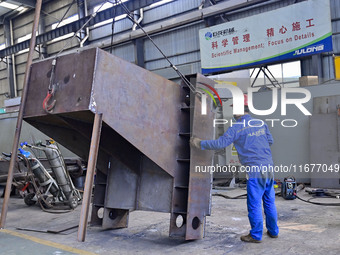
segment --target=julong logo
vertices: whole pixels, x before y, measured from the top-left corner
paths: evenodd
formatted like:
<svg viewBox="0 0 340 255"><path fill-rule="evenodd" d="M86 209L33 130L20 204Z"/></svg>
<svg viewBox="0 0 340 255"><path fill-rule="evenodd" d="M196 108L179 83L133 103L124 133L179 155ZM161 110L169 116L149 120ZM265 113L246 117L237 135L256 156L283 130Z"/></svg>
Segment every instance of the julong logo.
<svg viewBox="0 0 340 255"><path fill-rule="evenodd" d="M321 51L325 50L324 49L324 45L319 45L317 46L312 46L305 49L300 49L295 51L294 56L297 55L305 54L310 53Z"/></svg>

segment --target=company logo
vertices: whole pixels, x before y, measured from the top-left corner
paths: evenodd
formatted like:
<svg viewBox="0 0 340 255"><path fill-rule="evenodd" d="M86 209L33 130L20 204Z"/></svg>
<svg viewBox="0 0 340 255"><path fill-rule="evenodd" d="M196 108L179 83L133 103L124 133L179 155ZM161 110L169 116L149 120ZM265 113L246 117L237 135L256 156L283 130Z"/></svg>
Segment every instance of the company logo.
<svg viewBox="0 0 340 255"><path fill-rule="evenodd" d="M210 39L222 36L225 36L235 32L235 28L233 26L232 28L228 28L226 29L213 32L206 32L205 34L205 38L206 40L210 40Z"/></svg>
<svg viewBox="0 0 340 255"><path fill-rule="evenodd" d="M316 46L311 46L307 48L298 50L295 51L294 56L298 55L309 54L307 53L312 53L320 51L323 51L324 49L324 45L320 45Z"/></svg>
<svg viewBox="0 0 340 255"><path fill-rule="evenodd" d="M212 39L213 35L211 32L207 32L206 34L205 32L205 39L208 40Z"/></svg>

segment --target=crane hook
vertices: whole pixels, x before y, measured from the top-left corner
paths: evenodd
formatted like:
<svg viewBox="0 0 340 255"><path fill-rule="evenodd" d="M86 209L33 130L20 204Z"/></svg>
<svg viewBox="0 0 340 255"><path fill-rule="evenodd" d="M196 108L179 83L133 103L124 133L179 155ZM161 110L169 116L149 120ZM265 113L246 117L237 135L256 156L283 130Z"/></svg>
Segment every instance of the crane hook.
<svg viewBox="0 0 340 255"><path fill-rule="evenodd" d="M49 114L52 113L56 103L56 102L55 98L51 103L50 101L52 98L54 94L54 85L51 91L50 89L47 94L47 95L43 101L43 108L45 111L45 112Z"/></svg>

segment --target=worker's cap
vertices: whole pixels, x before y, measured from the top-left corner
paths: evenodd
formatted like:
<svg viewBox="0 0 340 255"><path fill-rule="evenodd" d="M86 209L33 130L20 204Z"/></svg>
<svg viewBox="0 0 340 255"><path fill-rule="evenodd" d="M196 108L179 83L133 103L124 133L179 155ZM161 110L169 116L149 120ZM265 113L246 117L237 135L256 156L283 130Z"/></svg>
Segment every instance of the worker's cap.
<svg viewBox="0 0 340 255"><path fill-rule="evenodd" d="M248 106L248 98L247 94L244 94L244 106ZM233 106L233 104L229 105L232 106Z"/></svg>

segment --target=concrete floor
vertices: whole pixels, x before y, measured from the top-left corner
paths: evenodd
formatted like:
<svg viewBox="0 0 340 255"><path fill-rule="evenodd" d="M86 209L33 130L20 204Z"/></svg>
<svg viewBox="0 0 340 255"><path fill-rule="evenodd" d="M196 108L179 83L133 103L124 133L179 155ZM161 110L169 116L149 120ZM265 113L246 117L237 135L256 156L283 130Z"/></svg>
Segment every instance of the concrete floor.
<svg viewBox="0 0 340 255"><path fill-rule="evenodd" d="M280 234L278 239L272 239L264 235L262 244L253 244L241 242L239 238L243 234L247 234L249 230L245 199L226 199L221 197L213 196L212 203L212 215L207 217L206 236L203 240L192 241L188 242L181 240L172 239L168 237L169 221L169 214L140 211L130 213L129 228L124 229L104 231L97 227L88 227L86 242L82 243L77 241L77 231L66 235L17 230L17 227L43 228L47 226L58 225L77 224L79 220L80 206L73 212L64 214L53 214L42 212L38 206L27 207L22 199L16 198L11 198L6 224L6 229L0 231L0 254L210 254L328 254L340 254L340 207L320 206L310 204L297 200L284 200L278 196L276 201L279 217ZM242 189L232 191L217 191L232 196L245 192ZM316 199L312 201L331 202L336 203L337 199ZM300 197L311 198L304 191L300 191Z"/></svg>

